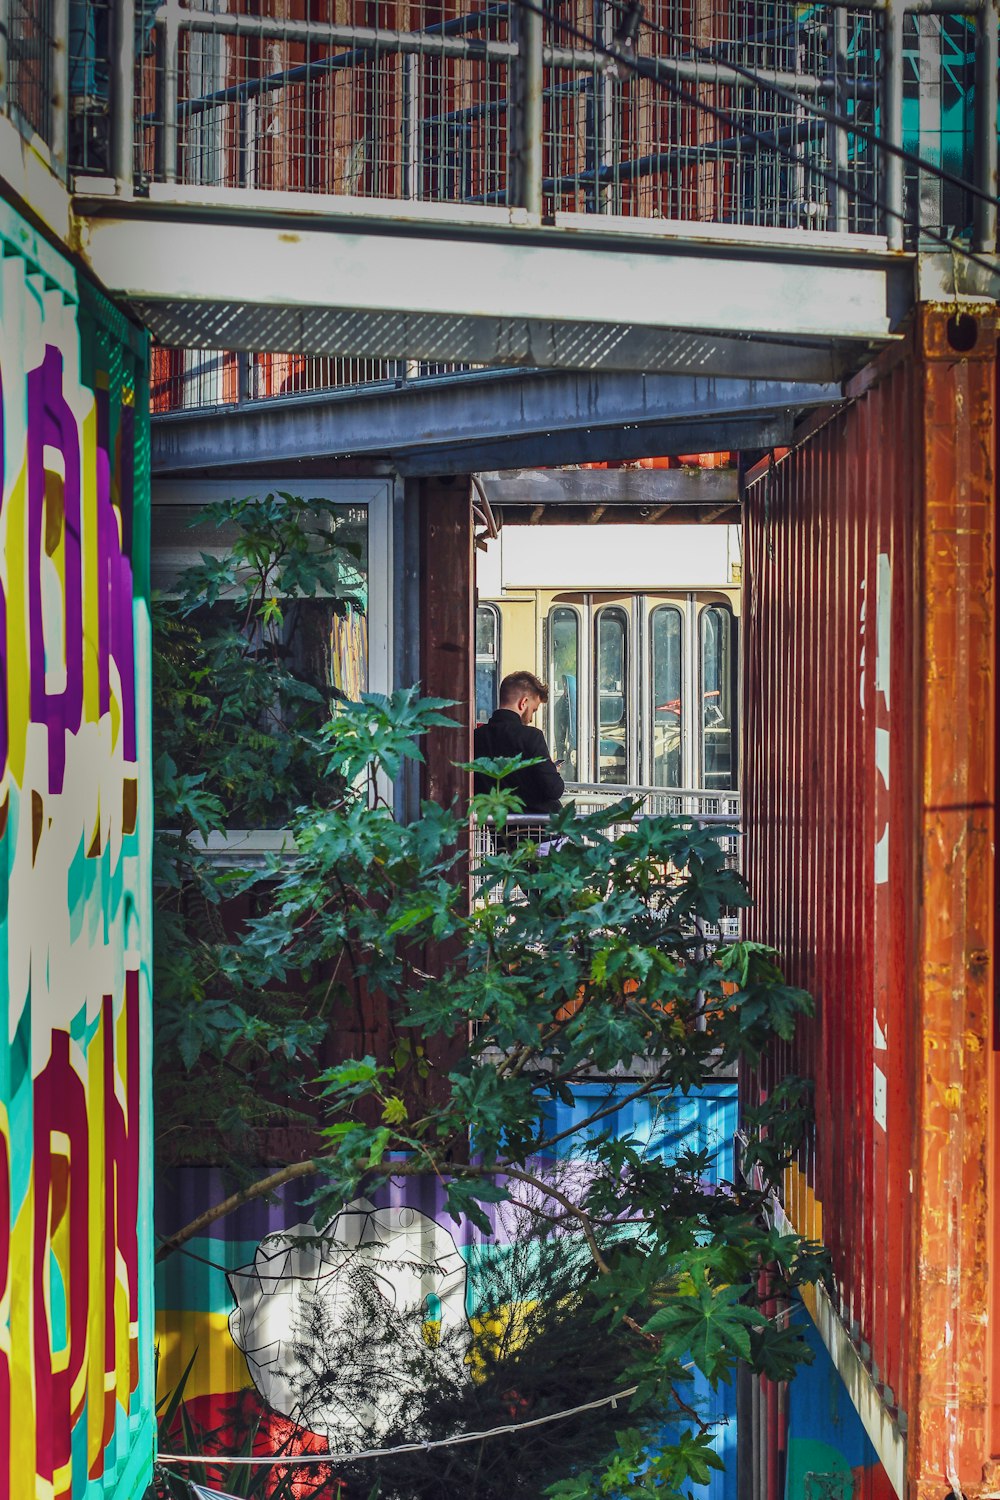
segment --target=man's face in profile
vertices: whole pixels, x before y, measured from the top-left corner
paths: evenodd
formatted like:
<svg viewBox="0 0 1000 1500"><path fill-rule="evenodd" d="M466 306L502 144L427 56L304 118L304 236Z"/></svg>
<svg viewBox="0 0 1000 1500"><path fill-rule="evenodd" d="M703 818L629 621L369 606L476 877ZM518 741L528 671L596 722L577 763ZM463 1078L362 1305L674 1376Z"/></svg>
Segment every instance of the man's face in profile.
<svg viewBox="0 0 1000 1500"><path fill-rule="evenodd" d="M518 703L518 710L522 723L529 726L542 701L537 695L529 693L522 696Z"/></svg>

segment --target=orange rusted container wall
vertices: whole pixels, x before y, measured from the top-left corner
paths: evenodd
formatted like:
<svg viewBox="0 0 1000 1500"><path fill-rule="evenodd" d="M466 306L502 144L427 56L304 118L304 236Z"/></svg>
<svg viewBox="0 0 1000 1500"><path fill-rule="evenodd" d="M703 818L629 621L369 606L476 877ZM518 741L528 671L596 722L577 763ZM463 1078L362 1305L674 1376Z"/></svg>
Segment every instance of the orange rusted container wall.
<svg viewBox="0 0 1000 1500"><path fill-rule="evenodd" d="M855 380L852 404L812 430L782 461L750 474L746 497L745 699L745 817L747 874L757 905L748 918L749 934L778 948L790 979L814 993L818 1012L791 1050L770 1059L766 1085L790 1069L815 1079L815 1126L800 1163L787 1174L784 1205L795 1226L825 1240L834 1260L836 1309L848 1339L875 1383L870 1395L909 1495L939 1499L952 1487L973 1493L1000 1444L990 1280L996 1276L996 1061L993 998L996 600L994 582L996 313L980 306L965 313L924 305L907 340Z"/></svg>

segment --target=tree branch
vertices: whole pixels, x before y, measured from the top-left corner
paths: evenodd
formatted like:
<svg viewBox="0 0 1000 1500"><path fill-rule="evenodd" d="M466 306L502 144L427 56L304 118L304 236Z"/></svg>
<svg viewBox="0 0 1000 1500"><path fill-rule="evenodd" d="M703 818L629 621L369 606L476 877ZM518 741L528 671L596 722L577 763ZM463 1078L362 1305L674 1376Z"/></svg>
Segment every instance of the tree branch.
<svg viewBox="0 0 1000 1500"><path fill-rule="evenodd" d="M238 1191L199 1215L184 1227L162 1241L155 1254L155 1262L160 1263L208 1226L244 1204L266 1195L288 1182L293 1181L316 1171L318 1166L314 1159L288 1165L243 1189Z"/></svg>

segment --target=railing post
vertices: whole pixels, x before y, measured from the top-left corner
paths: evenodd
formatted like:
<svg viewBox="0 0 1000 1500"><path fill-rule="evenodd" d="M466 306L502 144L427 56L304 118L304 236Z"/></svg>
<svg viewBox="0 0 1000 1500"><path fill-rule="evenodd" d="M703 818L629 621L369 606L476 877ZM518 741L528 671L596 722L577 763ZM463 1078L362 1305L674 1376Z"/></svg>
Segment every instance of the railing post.
<svg viewBox="0 0 1000 1500"><path fill-rule="evenodd" d="M914 19L917 40L918 76L919 80L918 139L920 156L929 163L929 170L921 168L917 174L917 202L910 207L920 231L919 249L924 250L926 241L936 243L933 237L946 230L943 185L939 174L933 169L942 165L943 89L943 18L939 15L917 14Z"/></svg>
<svg viewBox="0 0 1000 1500"><path fill-rule="evenodd" d="M849 169L848 132L844 125L830 124L828 132L828 153L835 172L836 182L832 189L827 227L832 231L847 232L849 228L849 203L848 180ZM831 90L830 107L839 114L845 114L846 91L843 85L843 74L846 64L848 45L848 21L846 12L838 8L830 14L827 24L829 77Z"/></svg>
<svg viewBox="0 0 1000 1500"><path fill-rule="evenodd" d="M540 9L523 7L516 11L518 55L510 64L509 91L513 108L513 132L510 169L512 178L508 201L511 205L523 207L531 214L541 216L542 207L543 145L543 19Z"/></svg>
<svg viewBox="0 0 1000 1500"><path fill-rule="evenodd" d="M53 0L51 15L52 21L49 145L55 159L64 165L68 161L69 139L69 83L70 79L69 36L69 0Z"/></svg>
<svg viewBox="0 0 1000 1500"><path fill-rule="evenodd" d="M420 57L416 54L401 56L402 96L403 163L403 195L405 199L414 200L421 198L421 171L419 90L420 86Z"/></svg>
<svg viewBox="0 0 1000 1500"><path fill-rule="evenodd" d="M115 21L112 31L114 46L112 60L111 95L112 107L112 172L120 191L131 194L134 177L134 118L136 21L135 0L117 0L112 10Z"/></svg>
<svg viewBox="0 0 1000 1500"><path fill-rule="evenodd" d="M599 176L603 169L614 164L614 123L615 93L614 75L611 67L601 67L594 79L596 120L595 129L597 146L595 168L598 175L595 184L595 208L609 214L616 210L616 194L611 185L603 189ZM610 5L602 3L600 7L600 39L604 47L610 47L614 37L614 14Z"/></svg>
<svg viewBox="0 0 1000 1500"><path fill-rule="evenodd" d="M180 55L180 14L176 0L168 0L164 20L163 57L163 96L162 145L163 181L170 183L177 181L178 141L178 110Z"/></svg>
<svg viewBox="0 0 1000 1500"><path fill-rule="evenodd" d="M903 148L903 90L902 86L904 14L900 0L887 0L883 14L882 60L882 87L884 116L883 135L888 145ZM884 229L890 250L902 250L904 242L904 179L902 158L886 151L883 156L882 168L884 220Z"/></svg>
<svg viewBox="0 0 1000 1500"><path fill-rule="evenodd" d="M989 195L992 202L975 199L973 221L973 248L976 252L993 254L997 247L998 135L998 68L1000 61L1000 14L995 0L986 0L976 17L975 61L974 184L980 191Z"/></svg>

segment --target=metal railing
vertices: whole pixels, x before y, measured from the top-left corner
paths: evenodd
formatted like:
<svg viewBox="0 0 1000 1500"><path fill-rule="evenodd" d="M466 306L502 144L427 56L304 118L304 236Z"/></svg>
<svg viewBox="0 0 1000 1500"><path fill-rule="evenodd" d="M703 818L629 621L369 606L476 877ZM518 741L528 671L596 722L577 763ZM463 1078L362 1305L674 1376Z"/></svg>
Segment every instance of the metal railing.
<svg viewBox="0 0 1000 1500"><path fill-rule="evenodd" d="M831 103L859 123L874 124L879 106L881 13L868 3L830 8L731 0L695 24L677 0L654 2L632 48L611 56L621 8L610 3L581 7L574 18L510 0L470 7L452 18L403 29L371 22L372 11L392 15L389 6L364 7L365 25L344 23L345 7L316 8L310 21L181 6L174 0L157 11L147 56L140 60L135 108L136 168L143 180L245 189L255 194L290 191L507 207L780 228L878 232L878 151L856 134L842 151L830 124L809 114L808 101ZM837 171L844 177L840 191L828 178Z"/></svg>
<svg viewBox="0 0 1000 1500"><path fill-rule="evenodd" d="M884 234L896 246L925 210L947 225L972 226L978 249L996 247L996 214L992 203L934 203L926 180L907 193L907 166L895 153L907 139L990 195L996 189L997 23L995 0L845 0L805 7L788 0L729 0L697 12L675 0L650 0L632 41L621 32L632 11L619 0L556 7L548 0L461 0L447 20L417 0L400 30L388 0L320 0L303 20L264 0L258 15L243 15L219 0L0 0L0 106L74 171L110 175L127 192L154 183L235 188L255 196L290 192L499 207L754 227Z"/></svg>
<svg viewBox="0 0 1000 1500"><path fill-rule="evenodd" d="M232 406L251 401L279 400L295 395L377 388L396 389L423 381L474 371L482 367L461 363L269 353L246 353L154 347L152 352L151 405L154 414Z"/></svg>
<svg viewBox="0 0 1000 1500"><path fill-rule="evenodd" d="M615 787L580 783L566 787L566 798L581 816L610 807L624 799L643 804L632 818L610 824L604 832L613 838L630 828L636 819L653 816L688 817L700 827L719 830L717 839L724 853L727 868L741 870L740 799L738 792L717 792L700 789L669 789L646 787ZM548 815L522 814L510 817L500 832L489 822L473 824L470 866L471 887L481 900L498 899L498 891L481 889L483 860L528 843L538 848L540 859L545 857L553 841ZM701 923L698 930L707 942L731 941L740 937L741 913L735 909L723 912L718 924ZM505 899L522 899L518 890L508 891Z"/></svg>

